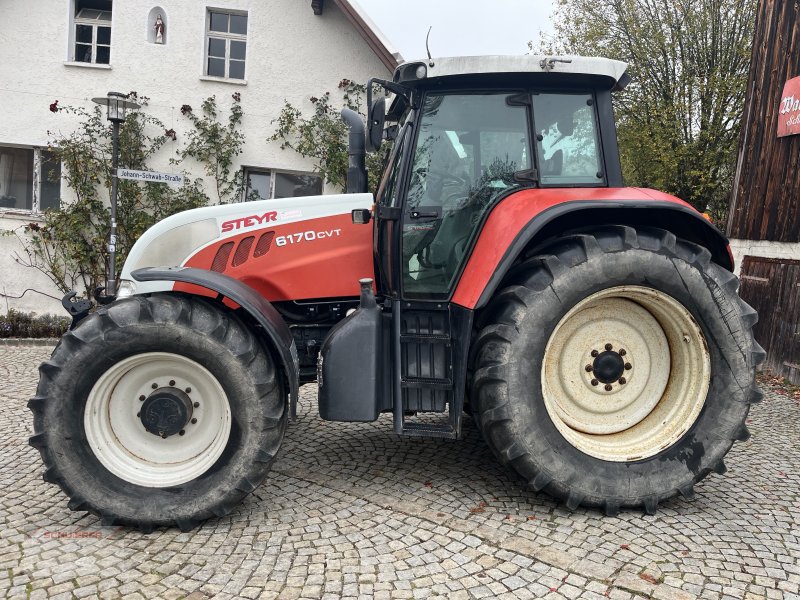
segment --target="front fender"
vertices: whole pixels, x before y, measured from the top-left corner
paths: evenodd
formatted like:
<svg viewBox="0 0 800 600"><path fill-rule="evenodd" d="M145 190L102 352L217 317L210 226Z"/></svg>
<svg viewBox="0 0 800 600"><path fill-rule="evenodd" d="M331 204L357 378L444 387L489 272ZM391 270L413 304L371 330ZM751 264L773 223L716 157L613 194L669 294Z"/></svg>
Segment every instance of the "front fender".
<svg viewBox="0 0 800 600"><path fill-rule="evenodd" d="M132 272L131 276L138 282L169 281L196 285L215 292L237 304L251 316L262 328L271 347L278 356L288 379L290 390L290 415L292 419L296 418L296 412L299 390L299 361L293 336L283 319L271 303L250 287L240 281L223 274L202 269L182 267L160 267L139 269Z"/></svg>

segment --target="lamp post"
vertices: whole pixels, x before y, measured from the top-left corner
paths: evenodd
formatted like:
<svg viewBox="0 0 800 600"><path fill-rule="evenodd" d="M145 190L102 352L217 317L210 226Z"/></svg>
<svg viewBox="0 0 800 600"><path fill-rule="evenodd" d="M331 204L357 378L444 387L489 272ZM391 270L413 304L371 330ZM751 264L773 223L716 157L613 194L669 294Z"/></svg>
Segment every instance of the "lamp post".
<svg viewBox="0 0 800 600"><path fill-rule="evenodd" d="M116 215L117 203L117 174L119 154L119 125L125 121L129 109L139 109L140 105L127 99L127 95L117 92L108 92L107 97L98 97L91 99L96 103L107 107L107 118L112 124L112 178L111 201L111 221L108 247L109 261L106 285L106 296L113 296L116 292L116 255L117 233Z"/></svg>

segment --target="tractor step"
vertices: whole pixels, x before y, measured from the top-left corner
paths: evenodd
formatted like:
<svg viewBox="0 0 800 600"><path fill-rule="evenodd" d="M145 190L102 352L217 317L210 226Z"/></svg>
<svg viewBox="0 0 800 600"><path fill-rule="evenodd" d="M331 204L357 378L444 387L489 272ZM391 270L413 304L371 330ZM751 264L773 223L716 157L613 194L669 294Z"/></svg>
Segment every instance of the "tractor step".
<svg viewBox="0 0 800 600"><path fill-rule="evenodd" d="M405 390L410 388L417 389L448 390L453 390L453 383L451 379L447 378L435 378L411 377L403 376L401 379L401 385Z"/></svg>
<svg viewBox="0 0 800 600"><path fill-rule="evenodd" d="M464 311L455 312L451 305L419 301L414 303L396 301L393 307L394 333L394 350L399 368L395 371L394 388L394 429L396 433L410 436L455 439L460 433L465 381L464 374L455 365L465 365L464 331L470 330L465 322L471 323L471 313ZM440 413L444 417L438 422L430 420L430 413ZM462 333L454 338L453 332Z"/></svg>
<svg viewBox="0 0 800 600"><path fill-rule="evenodd" d="M451 338L449 335L441 334L404 334L400 336L401 343L439 343L448 346L451 344Z"/></svg>
<svg viewBox="0 0 800 600"><path fill-rule="evenodd" d="M449 423L445 424L413 423L404 423L402 430L402 435L414 437L440 438L449 439L457 439L459 434Z"/></svg>

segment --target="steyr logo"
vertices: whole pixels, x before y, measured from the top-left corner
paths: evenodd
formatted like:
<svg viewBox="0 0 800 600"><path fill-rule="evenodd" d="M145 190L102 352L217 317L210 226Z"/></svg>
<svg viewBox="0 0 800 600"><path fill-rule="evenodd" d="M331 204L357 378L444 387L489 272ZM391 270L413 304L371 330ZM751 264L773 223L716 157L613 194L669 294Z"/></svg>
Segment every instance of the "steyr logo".
<svg viewBox="0 0 800 600"><path fill-rule="evenodd" d="M223 233L243 228L251 227L257 225L277 221L278 219L278 213L274 211L270 211L260 215L253 215L223 222L221 226L221 230Z"/></svg>

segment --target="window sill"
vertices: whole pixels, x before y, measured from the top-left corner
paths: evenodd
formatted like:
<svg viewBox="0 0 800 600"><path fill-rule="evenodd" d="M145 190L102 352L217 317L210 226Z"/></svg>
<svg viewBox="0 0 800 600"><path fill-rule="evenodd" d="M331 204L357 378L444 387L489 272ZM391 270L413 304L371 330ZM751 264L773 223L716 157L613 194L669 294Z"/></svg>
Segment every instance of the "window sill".
<svg viewBox="0 0 800 600"><path fill-rule="evenodd" d="M247 86L247 80L232 79L217 77L207 76L200 76L200 81L206 81L222 83L230 84L234 85Z"/></svg>
<svg viewBox="0 0 800 600"><path fill-rule="evenodd" d="M77 67L94 69L111 70L112 66L108 64L101 64L81 62L63 62L64 66L69 67Z"/></svg>
<svg viewBox="0 0 800 600"><path fill-rule="evenodd" d="M32 221L37 222L44 222L45 215L41 212L34 212L28 209L22 209L6 207L0 207L0 219L16 220L28 222Z"/></svg>

